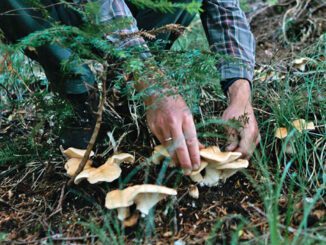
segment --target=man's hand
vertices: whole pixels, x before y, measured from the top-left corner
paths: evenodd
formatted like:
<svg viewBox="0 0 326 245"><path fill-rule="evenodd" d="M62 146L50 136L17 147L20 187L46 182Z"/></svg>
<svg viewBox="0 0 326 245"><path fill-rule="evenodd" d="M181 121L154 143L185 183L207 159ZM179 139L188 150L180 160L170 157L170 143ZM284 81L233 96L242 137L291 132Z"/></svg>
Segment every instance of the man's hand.
<svg viewBox="0 0 326 245"><path fill-rule="evenodd" d="M232 84L228 90L230 98L230 103L228 107L224 112L222 118L223 120L236 119L244 115L248 116L248 121L244 125L244 127L238 130L230 128L227 128L228 140L228 145L226 149L229 151L234 151L241 152L242 156L249 159L256 147L260 140L260 136L258 126L250 100L250 86L247 80L238 80Z"/></svg>
<svg viewBox="0 0 326 245"><path fill-rule="evenodd" d="M171 96L153 96L145 101L145 104L150 107L147 111L147 122L150 129L163 145L168 148L174 162L182 168L187 176L194 169L198 169L200 165L200 160L199 149L202 147L198 140L195 126L191 112L183 99L180 95L175 95Z"/></svg>

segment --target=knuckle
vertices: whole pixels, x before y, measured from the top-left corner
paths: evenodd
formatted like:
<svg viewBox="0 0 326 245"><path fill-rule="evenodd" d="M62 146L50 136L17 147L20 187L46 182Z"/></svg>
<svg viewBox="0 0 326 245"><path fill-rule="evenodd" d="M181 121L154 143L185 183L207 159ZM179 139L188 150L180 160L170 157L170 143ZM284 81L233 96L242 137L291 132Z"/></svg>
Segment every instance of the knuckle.
<svg viewBox="0 0 326 245"><path fill-rule="evenodd" d="M182 154L186 153L186 148L182 145L176 147L176 152L177 150L178 154Z"/></svg>
<svg viewBox="0 0 326 245"><path fill-rule="evenodd" d="M188 146L192 146L197 144L198 142L197 138L195 137L188 137L190 138L186 138L186 143Z"/></svg>
<svg viewBox="0 0 326 245"><path fill-rule="evenodd" d="M186 112L184 112L183 116L183 120L184 122L189 124L193 122L193 117L190 113Z"/></svg>
<svg viewBox="0 0 326 245"><path fill-rule="evenodd" d="M176 117L174 116L168 116L167 122L169 126L173 126L177 125L178 121Z"/></svg>

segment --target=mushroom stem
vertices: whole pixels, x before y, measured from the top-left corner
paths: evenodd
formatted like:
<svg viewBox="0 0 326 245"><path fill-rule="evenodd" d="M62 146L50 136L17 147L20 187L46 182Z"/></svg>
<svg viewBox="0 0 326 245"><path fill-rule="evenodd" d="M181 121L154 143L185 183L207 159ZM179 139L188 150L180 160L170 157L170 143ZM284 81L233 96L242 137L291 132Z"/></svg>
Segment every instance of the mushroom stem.
<svg viewBox="0 0 326 245"><path fill-rule="evenodd" d="M130 216L130 211L129 207L122 207L117 209L118 213L118 219L121 221L123 221Z"/></svg>

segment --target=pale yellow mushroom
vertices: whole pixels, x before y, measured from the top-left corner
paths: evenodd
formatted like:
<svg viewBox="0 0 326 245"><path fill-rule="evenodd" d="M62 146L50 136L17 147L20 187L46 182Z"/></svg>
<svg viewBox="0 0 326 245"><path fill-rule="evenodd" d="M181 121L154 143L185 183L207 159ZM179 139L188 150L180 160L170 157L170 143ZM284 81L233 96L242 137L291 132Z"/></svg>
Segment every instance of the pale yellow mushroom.
<svg viewBox="0 0 326 245"><path fill-rule="evenodd" d="M199 197L199 191L197 186L195 185L190 185L189 188L189 196L190 196L195 199L198 199Z"/></svg>
<svg viewBox="0 0 326 245"><path fill-rule="evenodd" d="M195 182L197 183L201 183L203 180L203 178L201 174L201 171L207 167L208 163L206 161L202 161L201 159L201 164L199 169L191 172L189 177Z"/></svg>
<svg viewBox="0 0 326 245"><path fill-rule="evenodd" d="M209 187L216 186L217 186L221 178L222 170L217 170L214 166L208 165L205 169L205 175L202 182L203 184Z"/></svg>
<svg viewBox="0 0 326 245"><path fill-rule="evenodd" d="M241 157L241 153L239 152L221 152L218 147L207 147L207 148L200 150L200 156L210 164L215 163L217 164L230 162L235 160Z"/></svg>
<svg viewBox="0 0 326 245"><path fill-rule="evenodd" d="M170 155L167 149L162 145L158 145L154 147L154 150L152 154L151 160L155 165L159 165L165 158L169 158L170 156ZM169 167L176 167L176 164L172 160L171 158L169 165Z"/></svg>
<svg viewBox="0 0 326 245"><path fill-rule="evenodd" d="M82 159L84 156L86 152L86 150L79 149L71 147L63 151L64 155L65 155L69 158L78 158ZM90 157L94 156L94 152L92 151L91 150Z"/></svg>
<svg viewBox="0 0 326 245"><path fill-rule="evenodd" d="M279 127L281 128L277 128L275 132L275 137L281 139L283 139L287 137L288 133L288 132L287 128L283 127Z"/></svg>
<svg viewBox="0 0 326 245"><path fill-rule="evenodd" d="M202 170L206 168L208 164L206 161L201 160L201 164L199 169L191 172L190 175L191 176L193 176L199 174Z"/></svg>
<svg viewBox="0 0 326 245"><path fill-rule="evenodd" d="M235 173L240 169L248 168L249 162L243 159L239 159L242 153L234 152L221 152L219 148L212 146L214 147L209 147L200 151L201 155L204 159L199 170L194 171L190 174L190 178L195 182L211 187L212 186L216 186L221 180L224 181ZM205 168L205 173L203 176L201 173Z"/></svg>
<svg viewBox="0 0 326 245"><path fill-rule="evenodd" d="M216 166L215 164L215 168L219 170L228 169L240 169L247 168L249 165L249 161L244 159L237 159L236 161L230 162L224 164L218 165Z"/></svg>
<svg viewBox="0 0 326 245"><path fill-rule="evenodd" d="M93 184L101 182L111 182L115 180L120 177L122 171L120 167L121 162L126 162L131 163L134 161L134 157L132 155L124 153L120 153L122 154L118 154L114 155L107 160L104 164L97 168L90 168L83 170L80 174L76 176L75 181L76 184L80 183L83 179L87 179L89 183Z"/></svg>
<svg viewBox="0 0 326 245"><path fill-rule="evenodd" d="M301 132L304 130L315 130L315 127L313 122L308 122L308 123L303 119L297 119L292 122L293 127L297 129L300 133Z"/></svg>
<svg viewBox="0 0 326 245"><path fill-rule="evenodd" d="M123 190L115 190L108 193L106 197L105 206L109 209L118 209L118 216L123 217L122 212L125 212L125 209L130 207L131 205L136 204L136 208L143 214L147 215L150 209L157 203L165 197L169 195L177 195L177 191L173 189L162 186L160 186L149 184L145 184L141 185L137 185L129 187Z"/></svg>
<svg viewBox="0 0 326 245"><path fill-rule="evenodd" d="M126 153L119 153L121 154L116 154L111 157L107 159L106 163L110 164L114 164L129 163L134 163L135 159L133 155Z"/></svg>
<svg viewBox="0 0 326 245"><path fill-rule="evenodd" d="M301 71L305 71L307 63L312 60L314 60L306 57L302 57L304 58L299 58L294 60L292 63L294 67Z"/></svg>
<svg viewBox="0 0 326 245"><path fill-rule="evenodd" d="M81 159L77 158L70 158L65 164L65 166L64 166L69 176L73 176L76 172L81 161ZM92 161L90 160L88 160L85 165L84 170L91 168L92 164Z"/></svg>

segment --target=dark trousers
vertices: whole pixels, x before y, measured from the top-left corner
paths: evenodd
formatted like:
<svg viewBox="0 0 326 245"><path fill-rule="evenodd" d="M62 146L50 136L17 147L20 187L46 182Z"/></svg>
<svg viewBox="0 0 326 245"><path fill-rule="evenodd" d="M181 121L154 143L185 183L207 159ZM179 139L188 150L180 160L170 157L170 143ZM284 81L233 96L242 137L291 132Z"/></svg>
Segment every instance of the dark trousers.
<svg viewBox="0 0 326 245"><path fill-rule="evenodd" d="M0 28L3 32L7 41L11 42L15 42L33 32L44 30L51 26L51 21L55 21L66 25L79 26L83 24L81 17L77 12L61 4L57 5L58 0L40 0L44 6L52 6L47 8L52 20L45 20L43 15L38 10L32 10L28 0L0 0ZM25 54L40 63L44 69L47 77L51 83L51 87L58 91L68 94L79 94L87 92L91 86L95 84L95 78L88 66L84 64L77 64L68 66L70 70L62 72L62 65L71 57L72 53L70 49L59 45L45 45L40 47L34 52L26 50ZM139 9L126 1L129 7L137 21L139 29L148 30L170 24L179 24L187 27L195 16L183 10L176 10L172 13L162 13L147 9ZM177 37L171 33L159 34L158 38L168 42L164 48L168 49Z"/></svg>

